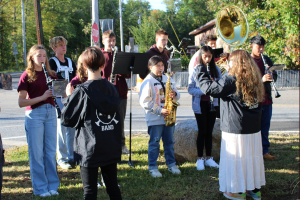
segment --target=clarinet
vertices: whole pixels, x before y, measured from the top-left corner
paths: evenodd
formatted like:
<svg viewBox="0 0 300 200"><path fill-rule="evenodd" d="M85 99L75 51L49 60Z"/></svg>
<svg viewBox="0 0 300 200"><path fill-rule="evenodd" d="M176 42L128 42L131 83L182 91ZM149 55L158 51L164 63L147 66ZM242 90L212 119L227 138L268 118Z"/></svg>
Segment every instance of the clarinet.
<svg viewBox="0 0 300 200"><path fill-rule="evenodd" d="M112 69L110 79L110 81L113 85L115 82L115 74L113 74L115 64L116 60L115 60L117 52L118 52L118 50L117 46L113 47L114 46L111 47L114 52L113 61L112 65Z"/></svg>
<svg viewBox="0 0 300 200"><path fill-rule="evenodd" d="M281 96L278 91L274 82L273 80L271 83L275 92L275 98L279 98ZM262 53L261 52L261 57L263 61L265 68L265 72L266 74L270 74L272 73L268 70L267 66L268 66L264 58Z"/></svg>
<svg viewBox="0 0 300 200"><path fill-rule="evenodd" d="M210 96L211 110L210 109L211 112L216 111L213 104L213 98L214 97ZM207 71L210 77L211 77L210 72L210 68L209 63L205 64L207 65Z"/></svg>
<svg viewBox="0 0 300 200"><path fill-rule="evenodd" d="M52 86L51 83L52 85L52 80L48 74L46 67L44 63L42 63L43 71L44 71L47 83L46 84L50 90L51 88L52 90ZM58 105L55 97L53 95L53 98L57 112L57 118L60 118L61 116L61 111Z"/></svg>

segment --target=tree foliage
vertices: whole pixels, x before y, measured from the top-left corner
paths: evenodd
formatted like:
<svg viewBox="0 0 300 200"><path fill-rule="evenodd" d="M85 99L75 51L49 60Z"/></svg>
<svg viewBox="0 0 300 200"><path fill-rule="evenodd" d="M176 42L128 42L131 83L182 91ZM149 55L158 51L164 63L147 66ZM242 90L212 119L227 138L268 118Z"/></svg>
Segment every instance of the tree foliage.
<svg viewBox="0 0 300 200"><path fill-rule="evenodd" d="M247 41L240 47L251 52L249 41L254 35L261 35L266 39L267 43L265 46L265 53L276 63L286 64L288 68L295 69L299 69L299 4L298 0L267 0L263 1L259 0L246 1L240 0L231 1L225 0L207 0L207 6L209 10L216 10L215 15L224 5L235 5L241 9L246 14L250 29Z"/></svg>

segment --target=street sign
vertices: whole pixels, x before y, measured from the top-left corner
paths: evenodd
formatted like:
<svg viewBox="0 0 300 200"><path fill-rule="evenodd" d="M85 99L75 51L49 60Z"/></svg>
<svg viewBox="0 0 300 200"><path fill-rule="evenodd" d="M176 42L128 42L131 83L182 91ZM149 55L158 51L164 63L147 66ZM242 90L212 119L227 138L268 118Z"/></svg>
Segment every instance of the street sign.
<svg viewBox="0 0 300 200"><path fill-rule="evenodd" d="M99 29L97 23L94 22L92 26L92 35L93 41L94 43L98 43L99 41Z"/></svg>
<svg viewBox="0 0 300 200"><path fill-rule="evenodd" d="M16 49L17 45L15 42L12 44L13 50L13 54L16 55L18 54L17 47Z"/></svg>

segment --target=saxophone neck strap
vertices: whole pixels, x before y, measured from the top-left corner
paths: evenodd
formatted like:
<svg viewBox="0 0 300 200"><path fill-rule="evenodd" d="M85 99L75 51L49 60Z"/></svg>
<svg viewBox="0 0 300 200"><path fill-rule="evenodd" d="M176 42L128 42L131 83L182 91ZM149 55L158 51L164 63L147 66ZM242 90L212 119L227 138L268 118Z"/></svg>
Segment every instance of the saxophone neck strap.
<svg viewBox="0 0 300 200"><path fill-rule="evenodd" d="M162 81L162 77L160 77L156 76L153 72L150 72L150 75L160 83L163 89L164 93L165 96L165 87Z"/></svg>

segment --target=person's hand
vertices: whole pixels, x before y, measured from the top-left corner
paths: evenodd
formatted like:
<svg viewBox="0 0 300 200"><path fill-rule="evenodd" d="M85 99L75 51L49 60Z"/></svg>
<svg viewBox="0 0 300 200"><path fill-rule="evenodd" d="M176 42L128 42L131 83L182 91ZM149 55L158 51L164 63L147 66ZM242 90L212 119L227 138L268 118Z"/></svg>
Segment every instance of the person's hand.
<svg viewBox="0 0 300 200"><path fill-rule="evenodd" d="M262 79L264 81L262 82L273 81L273 78L271 74L265 74Z"/></svg>
<svg viewBox="0 0 300 200"><path fill-rule="evenodd" d="M228 58L229 54L230 53L222 53L221 55L220 53L220 57L224 57Z"/></svg>
<svg viewBox="0 0 300 200"><path fill-rule="evenodd" d="M69 82L66 88L66 92L67 96L71 95L73 93L74 87L72 86L71 85Z"/></svg>
<svg viewBox="0 0 300 200"><path fill-rule="evenodd" d="M52 91L52 89L47 89L49 90L45 91L45 93L41 96L43 100L49 99L48 98L53 96Z"/></svg>
<svg viewBox="0 0 300 200"><path fill-rule="evenodd" d="M170 94L169 94L172 99L174 99L176 95L176 92L174 91L170 91Z"/></svg>
<svg viewBox="0 0 300 200"><path fill-rule="evenodd" d="M53 70L51 70L51 73L55 76L58 74Z"/></svg>
<svg viewBox="0 0 300 200"><path fill-rule="evenodd" d="M230 66L228 65L220 65L223 67L229 72L230 68Z"/></svg>
<svg viewBox="0 0 300 200"><path fill-rule="evenodd" d="M163 117L166 117L170 115L170 114L169 110L163 108L161 111L161 115L163 115Z"/></svg>

